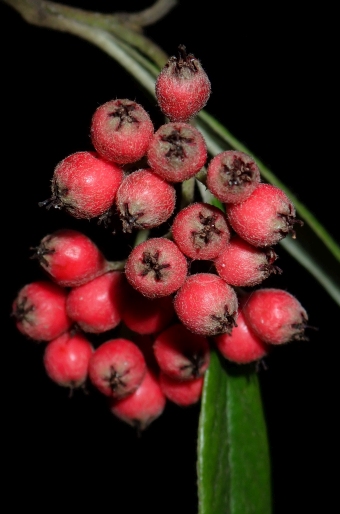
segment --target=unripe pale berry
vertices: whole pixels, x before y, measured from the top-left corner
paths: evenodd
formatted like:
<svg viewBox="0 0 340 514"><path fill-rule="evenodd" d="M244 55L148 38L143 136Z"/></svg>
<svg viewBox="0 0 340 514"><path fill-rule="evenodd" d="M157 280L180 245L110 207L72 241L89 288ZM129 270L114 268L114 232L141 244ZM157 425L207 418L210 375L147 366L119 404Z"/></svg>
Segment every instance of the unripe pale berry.
<svg viewBox="0 0 340 514"><path fill-rule="evenodd" d="M88 367L90 358L93 352L92 344L81 334L77 333L73 334L66 332L57 338L49 342L45 349L43 361L46 372L49 378L61 386L73 389L84 385L88 375Z"/></svg>
<svg viewBox="0 0 340 514"><path fill-rule="evenodd" d="M140 432L144 430L163 413L166 403L166 398L160 387L158 379L151 371L147 370L143 380L137 389L130 395L122 399L112 401L110 407L112 413L121 420L135 428Z"/></svg>
<svg viewBox="0 0 340 514"><path fill-rule="evenodd" d="M20 332L28 337L37 341L49 341L58 337L72 326L72 322L67 315L66 308L67 291L63 288L56 284L48 281L37 281L26 285L19 291L12 305L12 315L16 321L16 326Z"/></svg>
<svg viewBox="0 0 340 514"><path fill-rule="evenodd" d="M248 364L260 360L268 354L269 350L269 346L256 335L245 321L243 311L239 307L237 319L237 325L230 334L225 333L214 337L214 340L219 351L225 358L232 362L239 364Z"/></svg>
<svg viewBox="0 0 340 514"><path fill-rule="evenodd" d="M181 182L194 176L205 164L207 157L207 149L205 141L201 133L194 127L187 123L181 123L180 122L163 124L156 132L151 140L147 153L148 162L153 171L164 179L170 182Z"/></svg>
<svg viewBox="0 0 340 514"><path fill-rule="evenodd" d="M187 54L184 44L178 47L179 56L170 58L160 73L157 78L155 87L156 97L160 108L165 115L172 121L176 121L186 122L197 114L206 104L209 98L211 90L210 80L200 64L199 60L195 58L193 54Z"/></svg>
<svg viewBox="0 0 340 514"><path fill-rule="evenodd" d="M270 344L281 344L296 340L306 340L305 331L308 316L306 311L295 297L291 294L284 290L271 288L257 290L250 294L244 303L243 310L245 319L251 328L260 339Z"/></svg>
<svg viewBox="0 0 340 514"><path fill-rule="evenodd" d="M72 289L69 293L66 304L66 309L69 316L83 331L93 333L101 333L115 328L121 321L121 314L120 309L122 289L124 274L119 271L112 271L95 278L87 283Z"/></svg>
<svg viewBox="0 0 340 514"><path fill-rule="evenodd" d="M135 229L147 229L159 226L171 216L175 208L176 194L174 187L149 169L143 169L134 172L126 177L119 188L117 193L116 204L119 215L122 222L124 232L131 232Z"/></svg>
<svg viewBox="0 0 340 514"><path fill-rule="evenodd" d="M203 259L208 260L216 258L228 242L230 237L230 233L226 217L220 209L209 204L203 203L194 203L181 210L175 217L172 227L172 234L175 242L184 254L192 259Z"/></svg>
<svg viewBox="0 0 340 514"><path fill-rule="evenodd" d="M55 282L64 287L74 287L79 286L110 270L110 264L92 240L84 234L78 231L70 229L61 229L45 236L40 242L38 247L30 248L36 252L31 258L36 258L41 266Z"/></svg>
<svg viewBox="0 0 340 514"><path fill-rule="evenodd" d="M149 115L140 104L128 99L115 99L107 102L97 108L92 118L91 125L91 135L92 143L98 153L108 160L121 164L133 163L141 159L145 154L154 131L153 124Z"/></svg>
<svg viewBox="0 0 340 514"><path fill-rule="evenodd" d="M240 204L227 204L227 213L228 219L232 227L238 235L252 245L260 247L271 246L276 244L290 233L294 239L295 233L293 227L295 223L303 223L295 218L296 214L295 209L292 203L285 193L279 188L270 184L262 184L261 182L248 198Z"/></svg>
<svg viewBox="0 0 340 514"><path fill-rule="evenodd" d="M55 167L52 182L52 195L50 199L39 203L40 206L53 207L66 210L71 215L76 218L90 219L104 215L111 207L115 199L118 188L123 179L123 171L119 166L100 157L98 153L85 151L72 154L64 159Z"/></svg>
<svg viewBox="0 0 340 514"><path fill-rule="evenodd" d="M132 341L122 338L118 338L107 341L99 346L92 355L89 364L89 377L94 386L103 394L117 399L128 395L135 391L142 381L146 372L146 365L145 360L141 351Z"/></svg>
<svg viewBox="0 0 340 514"><path fill-rule="evenodd" d="M159 375L159 383L162 390L168 400L182 407L186 407L194 404L198 402L202 395L203 386L204 380L203 376L183 381L173 379L161 371Z"/></svg>
<svg viewBox="0 0 340 514"><path fill-rule="evenodd" d="M260 171L255 161L248 155L240 151L232 150L228 150L217 155L210 161L207 172L207 187L221 202L228 203L239 203L248 198L258 185L260 181Z"/></svg>
<svg viewBox="0 0 340 514"><path fill-rule="evenodd" d="M209 336L217 335L223 333L230 333L236 323L238 304L238 300L234 289L218 276L210 273L198 273L188 277L176 295L174 301L175 310L182 323L191 331L197 334Z"/></svg>
<svg viewBox="0 0 340 514"><path fill-rule="evenodd" d="M187 380L203 376L209 365L210 359L210 348L207 338L191 332L179 322L164 330L155 338L154 347L153 346L156 359L161 370L172 378L179 380Z"/></svg>
<svg viewBox="0 0 340 514"><path fill-rule="evenodd" d="M261 249L250 244L239 237L235 235L229 242L214 261L215 267L220 277L232 286L241 287L251 287L261 283L273 273L282 273L281 269L273 264L278 257L272 248Z"/></svg>
<svg viewBox="0 0 340 514"><path fill-rule="evenodd" d="M143 295L152 298L167 296L178 290L181 286L186 278L188 269L187 260L176 244L165 238L151 238L136 246L131 252L127 260L125 267L126 278L132 286Z"/></svg>

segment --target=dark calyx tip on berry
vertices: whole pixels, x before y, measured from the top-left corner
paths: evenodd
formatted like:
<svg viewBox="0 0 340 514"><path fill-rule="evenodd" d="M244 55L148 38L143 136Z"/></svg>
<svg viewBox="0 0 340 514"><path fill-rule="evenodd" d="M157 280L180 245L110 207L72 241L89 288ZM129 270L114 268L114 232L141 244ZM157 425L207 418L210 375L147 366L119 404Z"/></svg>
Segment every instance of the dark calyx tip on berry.
<svg viewBox="0 0 340 514"><path fill-rule="evenodd" d="M201 230L197 231L192 231L191 235L192 237L194 246L200 248L205 245L209 244L213 235L214 234L218 235L222 232L217 228L215 223L218 215L204 216L200 211L199 215L199 219L202 226Z"/></svg>
<svg viewBox="0 0 340 514"><path fill-rule="evenodd" d="M184 146L185 144L189 144L193 142L193 138L187 138L181 135L179 130L174 129L169 135L165 135L161 137L161 140L170 144L171 146L168 151L164 156L168 158L175 157L183 160L186 158L186 154Z"/></svg>
<svg viewBox="0 0 340 514"><path fill-rule="evenodd" d="M120 374L115 370L113 366L110 366L110 373L106 378L105 376L104 381L108 383L108 384L113 394L119 388L123 389L126 387L126 383L122 380L122 378L126 373L122 375L123 374Z"/></svg>
<svg viewBox="0 0 340 514"><path fill-rule="evenodd" d="M236 318L235 320L236 312L230 315L227 308L225 308L225 312L223 316L213 315L211 317L216 323L217 321L217 330L215 334L216 335L224 334L225 333L230 335L234 327L237 327Z"/></svg>
<svg viewBox="0 0 340 514"><path fill-rule="evenodd" d="M40 262L39 263L46 267L50 266L48 261L45 257L45 255L50 255L56 252L54 248L47 248L46 245L52 238L50 236L45 242L41 242L39 246L35 247L30 247L30 250L34 251L33 255L29 257L31 258L29 259L36 259Z"/></svg>
<svg viewBox="0 0 340 514"><path fill-rule="evenodd" d="M228 164L222 163L221 171L227 183L230 187L235 186L239 186L246 182L251 182L254 180L255 172L253 163L245 162L241 157L234 157L232 164Z"/></svg>
<svg viewBox="0 0 340 514"><path fill-rule="evenodd" d="M282 236L283 238L289 233L293 239L296 239L296 232L294 228L294 225L304 226L304 222L300 219L296 219L294 214L287 215L287 214L278 213L278 217L282 218L284 220L285 226L286 227L282 228L278 231Z"/></svg>
<svg viewBox="0 0 340 514"><path fill-rule="evenodd" d="M122 223L122 228L124 233L131 233L133 229L141 229L145 228L142 225L138 223L138 219L145 213L141 212L140 212L133 215L129 213L129 207L128 203L124 203L124 214L121 214L120 216Z"/></svg>
<svg viewBox="0 0 340 514"><path fill-rule="evenodd" d="M199 68L197 67L198 61L193 54L187 54L186 46L182 44L178 46L178 57L172 56L166 65L167 67L173 65L174 65L174 72L180 73L183 68L189 69L193 72L197 72Z"/></svg>
<svg viewBox="0 0 340 514"><path fill-rule="evenodd" d="M18 303L15 309L11 314L16 320L20 322L25 321L29 323L30 323L30 320L28 316L27 316L30 312L34 311L35 307L34 304L31 304L27 305L28 298L26 296L22 298L21 302Z"/></svg>
<svg viewBox="0 0 340 514"><path fill-rule="evenodd" d="M150 252L144 252L142 262L145 266L143 272L142 270L141 276L145 276L152 272L154 273L155 280L158 282L162 280L162 270L170 267L170 263L162 264L159 263L159 251L156 251L152 256Z"/></svg>
<svg viewBox="0 0 340 514"><path fill-rule="evenodd" d="M267 263L266 263L259 265L258 269L263 272L264 272L264 278L268 278L271 274L281 274L284 272L283 271L279 266L272 264L277 260L278 256L275 251L271 248L269 248L265 250Z"/></svg>
<svg viewBox="0 0 340 514"><path fill-rule="evenodd" d="M117 127L116 126L116 130L120 129L124 123L139 123L139 120L132 114L135 109L135 107L134 103L124 103L120 102L114 110L108 113L108 117L115 117L119 118L119 123Z"/></svg>

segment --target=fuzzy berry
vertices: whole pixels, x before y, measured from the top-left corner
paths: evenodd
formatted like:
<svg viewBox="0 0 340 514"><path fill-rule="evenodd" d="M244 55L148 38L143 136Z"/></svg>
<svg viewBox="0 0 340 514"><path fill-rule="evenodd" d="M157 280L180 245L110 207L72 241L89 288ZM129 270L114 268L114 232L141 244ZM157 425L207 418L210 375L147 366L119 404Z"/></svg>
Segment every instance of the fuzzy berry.
<svg viewBox="0 0 340 514"><path fill-rule="evenodd" d="M234 236L225 247L221 251L218 256L214 261L215 267L220 277L232 286L245 287L251 287L261 283L273 273L282 273L281 269L274 265L274 263L278 257L272 248L261 249L249 244L238 236Z"/></svg>
<svg viewBox="0 0 340 514"><path fill-rule="evenodd" d="M66 210L71 215L76 218L90 219L96 217L103 216L111 208L116 196L117 191L123 179L123 171L118 165L109 162L94 152L83 151L72 154L67 157L57 164L54 170L52 181L52 195L50 199L39 203L40 206L53 207Z"/></svg>
<svg viewBox="0 0 340 514"><path fill-rule="evenodd" d="M83 331L93 333L101 333L115 328L121 321L121 314L120 310L122 289L124 274L118 271L113 271L102 275L82 285L72 289L69 294L67 299L66 306L67 314Z"/></svg>
<svg viewBox="0 0 340 514"><path fill-rule="evenodd" d="M61 229L47 235L42 239L37 247L31 249L35 251L32 257L38 259L40 265L55 282L64 287L74 287L79 286L110 270L111 264L105 258L93 241L84 234L78 231L70 229Z"/></svg>
<svg viewBox="0 0 340 514"><path fill-rule="evenodd" d="M207 187L221 202L228 203L239 203L248 198L258 185L260 181L260 171L255 161L248 155L240 151L228 150L217 155L210 161L207 172Z"/></svg>
<svg viewBox="0 0 340 514"><path fill-rule="evenodd" d="M243 310L246 321L258 337L269 344L281 344L296 340L306 340L305 331L306 325L308 318L307 312L293 295L284 290L271 288L257 290L250 294L244 304Z"/></svg>
<svg viewBox="0 0 340 514"><path fill-rule="evenodd" d="M151 371L147 370L142 382L134 392L128 396L122 399L112 401L110 407L112 413L121 420L135 428L139 433L144 430L163 413L166 403L166 398L160 387L159 382L155 375Z"/></svg>
<svg viewBox="0 0 340 514"><path fill-rule="evenodd" d="M155 174L149 169L143 169L134 172L127 176L122 183L117 192L116 205L122 224L124 232L131 232L135 229L147 229L159 226L171 216L175 208L176 194L174 187Z"/></svg>
<svg viewBox="0 0 340 514"><path fill-rule="evenodd" d="M227 204L227 213L228 219L232 227L238 235L249 243L255 246L262 247L271 246L276 244L290 233L295 239L294 223L303 223L295 218L296 214L295 209L292 203L285 193L279 188L270 184L263 184L261 183L246 200L238 204Z"/></svg>
<svg viewBox="0 0 340 514"><path fill-rule="evenodd" d="M188 123L168 123L161 126L154 135L150 143L147 154L148 163L154 172L164 179L170 182L181 182L194 176L205 164L207 157L207 149L205 141L202 135L196 128Z"/></svg>
<svg viewBox="0 0 340 514"><path fill-rule="evenodd" d="M37 341L49 341L58 337L65 332L71 327L72 323L66 312L66 307L67 291L58 285L47 281L37 281L26 285L19 291L12 305L12 315L16 321L16 327L20 332L28 337Z"/></svg>
<svg viewBox="0 0 340 514"><path fill-rule="evenodd" d="M43 361L46 372L49 378L61 386L73 389L84 385L88 375L88 367L90 358L93 352L93 348L90 342L82 335L78 333L72 335L68 332L48 343L45 349Z"/></svg>
<svg viewBox="0 0 340 514"><path fill-rule="evenodd" d="M161 371L159 377L159 382L161 389L167 398L170 401L182 407L186 407L197 403L201 399L204 380L203 376L183 381L173 379Z"/></svg>
<svg viewBox="0 0 340 514"><path fill-rule="evenodd" d="M210 360L210 348L207 338L191 332L179 322L162 331L156 338L154 344L154 351L156 359L161 370L172 378L179 380L187 380L202 376L208 368Z"/></svg>
<svg viewBox="0 0 340 514"><path fill-rule="evenodd" d="M230 333L236 324L238 301L234 289L218 276L210 273L198 273L188 277L175 297L174 304L176 313L183 324L191 331L197 334L209 336L213 336L223 333Z"/></svg>
<svg viewBox="0 0 340 514"><path fill-rule="evenodd" d="M168 61L158 76L156 81L155 90L157 101L162 112L172 121L179 122L177 121L186 122L197 114L206 104L209 98L211 90L210 80L200 64L199 60L195 58L193 54L187 54L184 44L178 47L178 57L173 56Z"/></svg>
<svg viewBox="0 0 340 514"><path fill-rule="evenodd" d="M136 246L131 252L127 260L125 267L126 278L132 286L143 295L152 298L167 296L178 290L186 279L188 268L186 259L175 243L165 238L151 238Z"/></svg>
<svg viewBox="0 0 340 514"><path fill-rule="evenodd" d="M175 217L172 227L172 234L175 242L184 254L192 259L203 259L208 260L216 258L228 242L230 237L230 233L225 214L218 208L206 203L194 203L181 210Z"/></svg>
<svg viewBox="0 0 340 514"><path fill-rule="evenodd" d="M94 386L104 395L117 399L128 395L135 391L142 381L146 372L146 365L144 357L140 349L132 341L122 338L118 338L107 341L99 346L92 355L89 364L89 377Z"/></svg>
<svg viewBox="0 0 340 514"><path fill-rule="evenodd" d="M149 115L140 104L128 99L115 99L107 102L97 108L92 118L91 125L91 134L92 144L99 154L108 160L121 164L133 163L141 159L145 154L154 131L153 124Z"/></svg>
<svg viewBox="0 0 340 514"><path fill-rule="evenodd" d="M239 307L237 319L237 327L234 327L231 334L222 334L215 337L214 340L219 351L223 356L225 358L232 362L239 364L248 364L259 360L266 356L269 352L270 347L257 336L251 329L245 320L242 308Z"/></svg>

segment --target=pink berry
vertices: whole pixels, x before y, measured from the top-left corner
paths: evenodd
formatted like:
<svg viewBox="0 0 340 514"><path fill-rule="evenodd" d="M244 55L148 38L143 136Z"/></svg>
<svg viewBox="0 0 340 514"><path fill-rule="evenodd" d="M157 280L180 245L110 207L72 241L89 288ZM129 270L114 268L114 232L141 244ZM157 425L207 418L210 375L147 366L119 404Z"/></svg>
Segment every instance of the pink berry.
<svg viewBox="0 0 340 514"><path fill-rule="evenodd" d="M211 90L210 80L200 64L199 60L195 58L193 54L187 54L186 49L184 45L179 45L178 50L179 56L170 58L158 76L156 82L155 90L158 103L161 110L171 121L178 122L186 122L197 114L206 104L209 98Z"/></svg>
<svg viewBox="0 0 340 514"><path fill-rule="evenodd" d="M257 290L250 294L244 304L243 310L245 319L251 328L260 339L267 343L274 344L281 344L296 340L305 340L305 329L308 316L305 310L297 299L292 295L286 291L280 289L268 288Z"/></svg>
<svg viewBox="0 0 340 514"><path fill-rule="evenodd" d="M90 358L93 352L92 344L82 335L78 333L71 335L68 331L48 343L45 349L43 362L48 376L59 385L73 389L84 385L88 375L88 367Z"/></svg>
<svg viewBox="0 0 340 514"><path fill-rule="evenodd" d="M103 394L117 399L128 395L135 391L142 381L146 372L146 365L145 360L141 351L132 341L122 338L112 339L100 345L94 352L91 357L89 364L89 377L94 386Z"/></svg>
<svg viewBox="0 0 340 514"><path fill-rule="evenodd" d="M127 260L125 267L126 278L131 285L143 295L152 298L167 296L178 290L186 279L188 268L186 259L175 243L165 238L151 238L136 246L131 252Z"/></svg>
<svg viewBox="0 0 340 514"><path fill-rule="evenodd" d="M16 321L16 326L20 332L28 337L37 341L49 341L58 337L72 326L72 322L67 315L66 308L67 291L58 285L47 281L37 281L26 285L19 291L12 305L12 314Z"/></svg>
<svg viewBox="0 0 340 514"><path fill-rule="evenodd" d="M140 104L128 99L115 99L107 102L97 108L92 118L91 125L91 134L92 144L100 155L109 160L119 164L133 163L141 159L145 154L154 131L153 124L149 115Z"/></svg>
<svg viewBox="0 0 340 514"><path fill-rule="evenodd" d="M252 331L247 323L246 323L242 309L238 309L237 327L234 327L231 334L222 334L213 338L219 351L223 356L225 358L238 364L248 364L260 360L268 354L269 350L269 346L265 343Z"/></svg>
<svg viewBox="0 0 340 514"><path fill-rule="evenodd" d="M52 181L52 197L48 200L39 203L40 206L53 207L60 209L64 209L71 215L76 218L90 219L96 217L103 216L111 208L116 196L116 192L123 179L123 171L118 165L109 162L94 152L83 151L72 154L61 161L55 168Z"/></svg>
<svg viewBox="0 0 340 514"><path fill-rule="evenodd" d="M296 214L295 209L292 203L285 193L279 188L270 184L263 184L261 183L246 200L238 204L228 204L227 209L227 213L228 219L232 227L238 235L252 245L260 247L270 246L274 245L287 236L288 233L292 233L292 237L295 238L295 234L293 227L295 223L302 223L295 219Z"/></svg>
<svg viewBox="0 0 340 514"><path fill-rule="evenodd" d="M181 182L194 176L205 164L207 157L207 149L205 141L201 133L194 127L187 123L177 123L165 123L156 132L151 140L147 153L148 162L153 171L162 178L170 182Z"/></svg>
<svg viewBox="0 0 340 514"><path fill-rule="evenodd" d="M228 242L230 237L230 233L226 217L222 211L216 207L205 203L194 203L181 210L175 217L172 227L172 234L175 242L184 254L192 259L203 259L208 260L216 258Z"/></svg>
<svg viewBox="0 0 340 514"><path fill-rule="evenodd" d="M121 312L120 312L122 288L124 273L117 271L113 271L102 275L82 285L72 289L67 297L66 307L68 315L83 331L93 333L101 333L115 328L121 321Z"/></svg>
<svg viewBox="0 0 340 514"><path fill-rule="evenodd" d="M183 381L177 380L170 377L161 371L159 377L159 383L162 390L168 400L182 407L186 407L197 403L201 399L203 387L204 380L203 376Z"/></svg>
<svg viewBox="0 0 340 514"><path fill-rule="evenodd" d="M92 240L82 233L78 231L69 229L60 229L44 237L36 248L32 248L35 252L32 258L37 258L41 266L55 282L62 286L69 287L74 287L79 286L110 270L110 264Z"/></svg>
<svg viewBox="0 0 340 514"><path fill-rule="evenodd" d="M112 413L121 420L135 428L140 432L144 430L163 413L166 403L166 398L160 387L158 380L153 373L148 370L147 371L142 382L134 392L125 398L118 400L113 400L110 407Z"/></svg>
<svg viewBox="0 0 340 514"><path fill-rule="evenodd" d="M282 273L281 269L273 264L278 257L272 248L262 249L249 244L238 236L234 236L220 253L214 262L216 270L221 278L231 285L241 287L251 287L261 283L273 273Z"/></svg>
<svg viewBox="0 0 340 514"><path fill-rule="evenodd" d="M179 322L162 331L156 338L154 344L154 351L156 359L161 370L172 378L179 380L187 380L203 376L209 365L210 359L210 349L208 341L205 337L191 332Z"/></svg>
<svg viewBox="0 0 340 514"><path fill-rule="evenodd" d="M119 188L117 193L116 204L119 215L122 222L124 232L132 232L133 229L147 229L159 226L171 216L175 208L176 194L174 187L155 174L149 169L144 169L133 172L126 177Z"/></svg>
<svg viewBox="0 0 340 514"><path fill-rule="evenodd" d="M232 150L228 150L217 155L210 161L207 173L207 187L213 194L217 198L222 202L227 203L239 203L248 198L258 185L260 181L260 171L255 161L248 155L240 151Z"/></svg>
<svg viewBox="0 0 340 514"><path fill-rule="evenodd" d="M218 276L210 273L198 273L188 277L176 295L174 302L175 310L182 323L191 331L197 334L208 336L212 336L224 333L230 333L236 323L238 304L237 296L233 288Z"/></svg>

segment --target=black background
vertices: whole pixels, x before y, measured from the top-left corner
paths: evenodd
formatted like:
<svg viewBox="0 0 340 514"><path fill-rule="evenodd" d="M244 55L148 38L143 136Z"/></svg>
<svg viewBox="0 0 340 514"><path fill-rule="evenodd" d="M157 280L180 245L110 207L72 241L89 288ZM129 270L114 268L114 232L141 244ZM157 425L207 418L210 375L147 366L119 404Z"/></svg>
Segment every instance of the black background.
<svg viewBox="0 0 340 514"><path fill-rule="evenodd" d="M0 2L2 162L2 250L5 291L3 302L3 396L6 408L4 422L10 458L5 462L7 480L17 488L18 495L12 498L12 509L24 494L26 506L47 507L45 499L53 505L83 508L93 501L97 509L131 512L145 509L149 512L197 512L195 459L199 405L185 410L169 404L163 415L138 439L132 429L112 417L99 395L77 395L70 401L66 391L52 383L45 375L41 360L43 349L18 333L10 316L11 304L18 290L27 283L42 278L37 262L29 259L31 246L36 246L44 235L66 225L83 230L99 244L109 258L114 256L115 242L93 223L76 221L60 211L39 209L38 203L50 195L50 181L55 165L71 152L90 149L89 123L96 106L113 98L130 98L140 102L157 121L160 115L155 104L122 68L97 48L73 36L28 25L12 8ZM200 60L212 83L212 95L206 108L273 170L331 231L338 238L338 194L335 181L338 170L337 148L331 132L336 118L334 49L328 32L320 40L319 31L327 26L326 15L319 11L298 14L279 4L274 12L263 8L225 5L217 0L211 0L201 8L194 2L182 0L165 19L146 29L146 34L172 56L181 43ZM309 341L292 343L276 349L267 361L268 370L259 372L272 456L274 514L307 512L319 506L324 512L337 503L336 474L330 465L338 453L338 379L337 348L339 344L338 309L334 302L310 275L279 247L280 266L284 271L283 276L271 278L268 284L286 289L297 297L309 313L310 324L319 329L308 331ZM113 9L134 11L153 2L111 1ZM71 2L76 5L109 13L109 1Z"/></svg>

